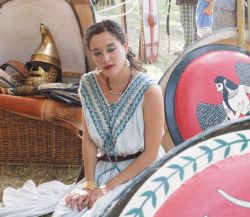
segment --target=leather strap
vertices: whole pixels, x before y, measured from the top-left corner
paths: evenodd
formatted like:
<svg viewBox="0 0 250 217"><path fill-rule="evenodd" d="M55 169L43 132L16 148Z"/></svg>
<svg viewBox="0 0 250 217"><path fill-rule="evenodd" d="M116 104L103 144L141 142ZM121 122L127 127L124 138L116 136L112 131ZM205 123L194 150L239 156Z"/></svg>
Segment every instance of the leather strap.
<svg viewBox="0 0 250 217"><path fill-rule="evenodd" d="M137 153L125 156L110 156L106 154L98 157L98 160L106 161L111 162L119 162L128 160L133 159L139 156L142 152L137 152Z"/></svg>
<svg viewBox="0 0 250 217"><path fill-rule="evenodd" d="M109 156L109 157L106 155L98 156L98 161L102 160L103 161L113 162L117 162L133 159L139 156L142 152L138 152L136 153L131 155L123 156ZM83 165L80 171L79 175L76 182L77 183L85 177L85 174L84 167Z"/></svg>
<svg viewBox="0 0 250 217"><path fill-rule="evenodd" d="M24 66L24 64L18 61L14 60L11 60L1 65L0 68L5 71L8 66L14 69L18 72L25 78L29 77L29 73L28 72Z"/></svg>
<svg viewBox="0 0 250 217"><path fill-rule="evenodd" d="M8 80L10 79L10 75L0 68L0 76L6 79L7 80Z"/></svg>
<svg viewBox="0 0 250 217"><path fill-rule="evenodd" d="M8 92L8 88L2 87L0 85L0 94L10 94Z"/></svg>
<svg viewBox="0 0 250 217"><path fill-rule="evenodd" d="M0 86L7 87L12 87L16 86L12 84L11 80L11 76L7 73L1 69L0 70Z"/></svg>

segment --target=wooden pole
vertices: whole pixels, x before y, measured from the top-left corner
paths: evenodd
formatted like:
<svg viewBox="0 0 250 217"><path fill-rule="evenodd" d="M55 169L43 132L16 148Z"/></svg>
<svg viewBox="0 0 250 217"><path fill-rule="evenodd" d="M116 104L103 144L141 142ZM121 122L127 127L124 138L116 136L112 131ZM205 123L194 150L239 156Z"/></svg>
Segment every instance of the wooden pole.
<svg viewBox="0 0 250 217"><path fill-rule="evenodd" d="M238 36L238 45L240 48L244 48L245 46L245 13L244 0L237 0L237 20Z"/></svg>
<svg viewBox="0 0 250 217"><path fill-rule="evenodd" d="M248 0L248 31L250 31L250 0Z"/></svg>
<svg viewBox="0 0 250 217"><path fill-rule="evenodd" d="M142 6L143 2L142 0L138 0L139 4L140 18L140 29L139 42L138 57L139 61L140 61L145 63L146 61L144 49L145 45L144 35L143 18L143 10Z"/></svg>
<svg viewBox="0 0 250 217"><path fill-rule="evenodd" d="M123 28L126 34L127 34L127 24L126 15L125 15L121 17L121 25ZM126 4L123 4L121 7L121 14L125 14L126 12ZM124 3L125 1L126 0L121 0L121 3Z"/></svg>
<svg viewBox="0 0 250 217"><path fill-rule="evenodd" d="M89 0L71 0L71 1L73 4L78 15L81 26L83 30L83 33L85 33L86 29L92 24L95 22L95 16L93 10L91 10L91 7L89 3Z"/></svg>
<svg viewBox="0 0 250 217"><path fill-rule="evenodd" d="M83 35L84 35L87 29L91 24L95 23L95 17L93 9L90 4L89 1L91 0L72 0L72 2L78 15L78 16L80 23L81 26L83 30ZM86 54L87 64L87 71L91 71L95 69L95 64L91 57L91 55L88 49L84 49L84 53Z"/></svg>

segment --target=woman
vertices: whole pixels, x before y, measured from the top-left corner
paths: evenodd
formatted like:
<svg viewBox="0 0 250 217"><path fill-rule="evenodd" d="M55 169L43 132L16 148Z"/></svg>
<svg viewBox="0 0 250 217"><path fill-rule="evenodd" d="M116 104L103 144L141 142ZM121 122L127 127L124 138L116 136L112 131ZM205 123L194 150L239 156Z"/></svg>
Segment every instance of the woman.
<svg viewBox="0 0 250 217"><path fill-rule="evenodd" d="M75 186L74 190L63 198L52 216L103 216L103 211L122 191L122 190L131 184L134 178L164 153L164 151L160 144L164 129L164 122L163 99L160 87L156 84L144 74L140 63L136 62L121 27L115 22L109 20L105 20L91 26L86 33L86 43L99 70L88 73L81 78L79 93L81 98L83 113L83 129L84 133L83 146L83 155L84 161L85 179ZM101 156L98 161L97 157L98 152Z"/></svg>
<svg viewBox="0 0 250 217"><path fill-rule="evenodd" d="M250 92L250 87L245 85L237 85L233 82L226 78L222 76L217 76L214 81L216 85L217 91L221 92L223 95L223 105L226 111L229 120L233 120L239 118L241 114L242 115L250 115L250 101L248 97L248 95Z"/></svg>

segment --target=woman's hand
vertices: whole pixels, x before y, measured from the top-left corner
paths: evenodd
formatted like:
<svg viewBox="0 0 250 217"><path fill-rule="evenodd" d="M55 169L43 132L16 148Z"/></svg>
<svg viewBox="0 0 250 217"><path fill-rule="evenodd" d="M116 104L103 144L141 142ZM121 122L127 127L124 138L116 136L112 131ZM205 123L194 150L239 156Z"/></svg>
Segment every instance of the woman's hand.
<svg viewBox="0 0 250 217"><path fill-rule="evenodd" d="M98 188L94 191L91 194L89 198L88 204L88 208L91 209L94 203L101 197L105 195L109 192L111 191L111 189L105 185L103 186L102 186Z"/></svg>
<svg viewBox="0 0 250 217"><path fill-rule="evenodd" d="M85 189L83 190L78 190L70 193L66 196L65 200L66 206L70 206L73 210L76 204L80 212L82 210L88 205L90 196L92 192L91 190Z"/></svg>

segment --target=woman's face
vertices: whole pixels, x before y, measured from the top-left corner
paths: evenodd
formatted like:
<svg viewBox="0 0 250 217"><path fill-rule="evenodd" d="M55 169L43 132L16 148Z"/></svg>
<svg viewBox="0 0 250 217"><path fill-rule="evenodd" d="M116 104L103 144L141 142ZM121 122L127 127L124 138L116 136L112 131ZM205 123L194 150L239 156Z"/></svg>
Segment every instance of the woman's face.
<svg viewBox="0 0 250 217"><path fill-rule="evenodd" d="M94 61L100 70L106 75L111 77L116 75L121 71L125 64L128 45L126 41L124 45L122 45L120 41L110 33L108 32L104 32L93 36L90 42L90 48L92 55Z"/></svg>

